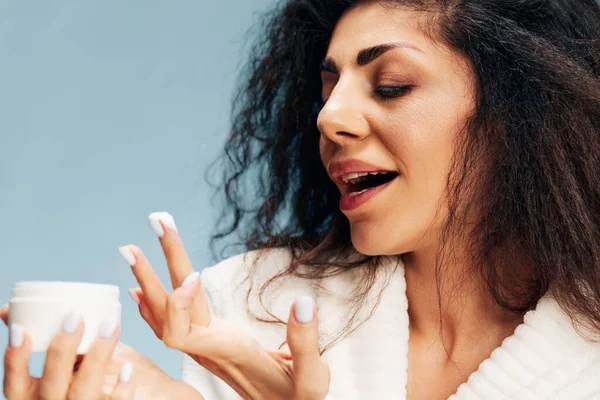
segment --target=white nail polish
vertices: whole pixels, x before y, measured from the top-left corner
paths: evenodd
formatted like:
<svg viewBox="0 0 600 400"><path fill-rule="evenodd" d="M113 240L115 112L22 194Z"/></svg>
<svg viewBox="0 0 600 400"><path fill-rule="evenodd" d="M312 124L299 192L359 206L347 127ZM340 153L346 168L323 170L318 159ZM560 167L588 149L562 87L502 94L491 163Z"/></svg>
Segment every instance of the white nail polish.
<svg viewBox="0 0 600 400"><path fill-rule="evenodd" d="M185 288L191 286L195 281L199 279L200 273L198 272L194 272L186 277L183 282L182 281L181 287Z"/></svg>
<svg viewBox="0 0 600 400"><path fill-rule="evenodd" d="M140 299L136 291L136 289L131 288L127 290L129 291L128 292L133 301L138 305L141 303Z"/></svg>
<svg viewBox="0 0 600 400"><path fill-rule="evenodd" d="M114 358L116 357L119 351L120 346L120 342L118 342L115 347L113 351L112 356Z"/></svg>
<svg viewBox="0 0 600 400"><path fill-rule="evenodd" d="M133 367L132 363L128 362L125 362L122 366L119 373L119 383L128 383L131 379L133 371Z"/></svg>
<svg viewBox="0 0 600 400"><path fill-rule="evenodd" d="M121 255L130 266L134 266L136 263L136 259L134 255L129 246L124 246L119 248L119 251Z"/></svg>
<svg viewBox="0 0 600 400"><path fill-rule="evenodd" d="M152 229L158 237L163 237L165 233L162 226L161 227L161 222L166 227L174 232L178 232L177 228L175 224L173 216L166 212L154 212L148 216L149 223Z"/></svg>
<svg viewBox="0 0 600 400"><path fill-rule="evenodd" d="M24 339L24 330L22 326L17 324L12 324L9 329L9 340L10 346L14 349L20 348L23 343Z"/></svg>
<svg viewBox="0 0 600 400"><path fill-rule="evenodd" d="M301 296L296 299L295 304L295 316L297 321L301 323L307 323L312 322L313 318L313 311L314 307L312 298L308 296Z"/></svg>
<svg viewBox="0 0 600 400"><path fill-rule="evenodd" d="M118 324L114 321L103 321L100 326L99 329L98 333L101 338L108 339L112 338L113 335L116 330Z"/></svg>
<svg viewBox="0 0 600 400"><path fill-rule="evenodd" d="M73 311L71 311L67 316L63 324L63 332L69 334L74 333L77 329L82 320L82 316L79 312Z"/></svg>

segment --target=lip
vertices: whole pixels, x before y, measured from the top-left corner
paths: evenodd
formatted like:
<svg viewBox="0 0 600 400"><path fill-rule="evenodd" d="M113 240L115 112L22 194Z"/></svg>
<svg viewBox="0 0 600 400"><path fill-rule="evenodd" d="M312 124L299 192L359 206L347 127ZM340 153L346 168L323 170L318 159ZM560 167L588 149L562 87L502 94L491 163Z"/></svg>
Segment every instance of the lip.
<svg viewBox="0 0 600 400"><path fill-rule="evenodd" d="M332 180L341 187L341 191L343 195L348 193L347 192L349 185L342 180L342 177L348 174L353 173L387 172L398 172L396 170L374 165L367 162L356 159L348 159L350 160L343 161L331 162L327 169L329 175Z"/></svg>
<svg viewBox="0 0 600 400"><path fill-rule="evenodd" d="M351 211L359 207L373 198L378 194L383 191L395 181L397 177L384 184L370 189L360 194L353 196L349 194L345 194L341 196L340 201L340 209L347 212Z"/></svg>

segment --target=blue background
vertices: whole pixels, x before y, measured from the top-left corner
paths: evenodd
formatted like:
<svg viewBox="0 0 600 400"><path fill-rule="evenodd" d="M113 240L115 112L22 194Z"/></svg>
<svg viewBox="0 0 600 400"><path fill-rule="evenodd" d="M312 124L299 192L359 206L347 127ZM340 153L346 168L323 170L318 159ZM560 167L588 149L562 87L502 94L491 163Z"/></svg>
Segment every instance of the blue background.
<svg viewBox="0 0 600 400"><path fill-rule="evenodd" d="M273 3L268 0L172 1L140 0L0 1L0 207L2 226L0 230L0 303L8 302L13 283L20 280L61 280L111 283L120 286L123 309L122 341L149 356L171 376L180 377L181 356L158 341L141 317L125 290L137 285L128 265L121 258L116 248L134 242L146 252L164 283L168 281L168 273L158 241L147 223L147 215L154 211L172 212L197 271L215 263L207 243L219 211L210 186L203 181L206 168L219 154L228 131L233 87L247 50L248 30ZM35 354L30 362L33 374L40 376L44 356ZM7 329L0 327L0 343L7 343Z"/></svg>

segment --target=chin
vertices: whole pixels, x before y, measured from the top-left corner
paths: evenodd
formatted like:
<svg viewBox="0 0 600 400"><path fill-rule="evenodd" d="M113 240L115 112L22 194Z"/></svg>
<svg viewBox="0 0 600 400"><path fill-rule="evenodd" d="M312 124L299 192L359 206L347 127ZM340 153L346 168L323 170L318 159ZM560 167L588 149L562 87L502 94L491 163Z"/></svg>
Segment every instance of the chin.
<svg viewBox="0 0 600 400"><path fill-rule="evenodd" d="M391 238L380 231L378 232L371 232L352 228L351 233L351 238L354 249L363 255L370 256L401 254L398 251L397 246L390 246Z"/></svg>

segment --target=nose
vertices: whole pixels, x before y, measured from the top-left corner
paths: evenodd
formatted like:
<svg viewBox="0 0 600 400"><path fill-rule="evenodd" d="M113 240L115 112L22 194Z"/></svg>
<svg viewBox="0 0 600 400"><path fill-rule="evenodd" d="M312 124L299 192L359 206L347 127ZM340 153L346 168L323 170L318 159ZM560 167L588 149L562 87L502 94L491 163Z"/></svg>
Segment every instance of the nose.
<svg viewBox="0 0 600 400"><path fill-rule="evenodd" d="M361 103L361 93L349 84L341 86L342 82L340 80L334 89L318 115L317 124L319 130L325 138L341 146L346 145L363 140L369 136L370 128L367 120L365 117L365 107Z"/></svg>

